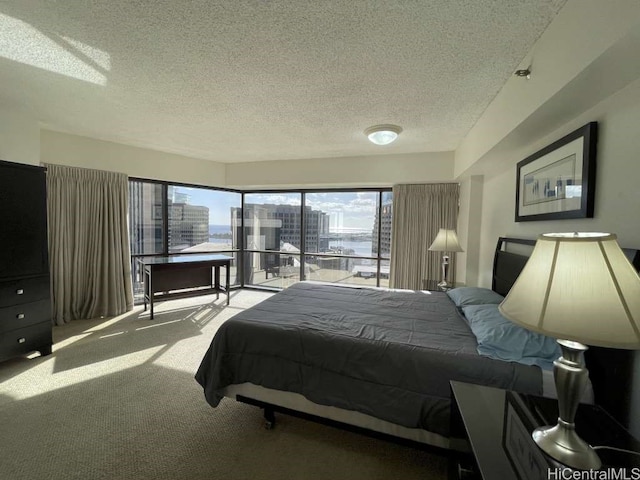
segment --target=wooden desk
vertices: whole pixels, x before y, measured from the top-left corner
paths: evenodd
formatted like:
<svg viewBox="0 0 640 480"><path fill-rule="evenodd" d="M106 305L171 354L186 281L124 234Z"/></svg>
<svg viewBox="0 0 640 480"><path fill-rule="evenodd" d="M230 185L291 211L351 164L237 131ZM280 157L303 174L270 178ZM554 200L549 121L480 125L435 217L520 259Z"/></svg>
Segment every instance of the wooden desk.
<svg viewBox="0 0 640 480"><path fill-rule="evenodd" d="M234 257L216 254L214 255L198 255L159 257L145 257L137 259L144 277L144 306L145 312L149 301L150 309L150 318L154 319L154 299L165 299L216 293L218 299L220 291L227 294L227 305L229 305L230 271L230 264ZM226 267L226 280L223 287L220 283L220 270L222 266Z"/></svg>

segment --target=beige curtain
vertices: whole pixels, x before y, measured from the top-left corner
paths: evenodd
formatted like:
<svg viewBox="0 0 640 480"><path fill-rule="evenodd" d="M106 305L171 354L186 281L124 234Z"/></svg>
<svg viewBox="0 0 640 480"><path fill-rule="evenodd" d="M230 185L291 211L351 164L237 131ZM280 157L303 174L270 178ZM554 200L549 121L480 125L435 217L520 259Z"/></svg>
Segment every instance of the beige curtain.
<svg viewBox="0 0 640 480"><path fill-rule="evenodd" d="M393 187L393 209L390 284L391 288L423 289L423 280L429 279L441 280L442 252L432 252L428 251L440 228L457 229L459 197L459 184L420 184L418 185L397 185ZM455 254L450 254L449 280L452 284L455 280Z"/></svg>
<svg viewBox="0 0 640 480"><path fill-rule="evenodd" d="M53 313L53 322L59 326L71 320L117 315L133 309L133 302L128 225L128 179L125 174L47 164L47 201Z"/></svg>

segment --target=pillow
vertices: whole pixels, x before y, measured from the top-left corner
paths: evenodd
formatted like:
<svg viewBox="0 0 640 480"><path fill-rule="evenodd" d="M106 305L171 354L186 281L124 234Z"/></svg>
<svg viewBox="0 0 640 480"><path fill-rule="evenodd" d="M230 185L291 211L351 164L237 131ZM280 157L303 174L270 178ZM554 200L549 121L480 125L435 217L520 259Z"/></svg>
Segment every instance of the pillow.
<svg viewBox="0 0 640 480"><path fill-rule="evenodd" d="M447 294L457 307L461 307L469 305L494 304L498 304L505 300L503 296L487 288L473 287L459 287L447 291Z"/></svg>
<svg viewBox="0 0 640 480"><path fill-rule="evenodd" d="M502 316L498 309L498 305L474 305L462 307L463 312L478 342L478 354L499 360L516 362L527 365L535 365L548 370L553 368L553 361L559 357L561 353L560 347L555 339L536 332L531 331L519 326Z"/></svg>

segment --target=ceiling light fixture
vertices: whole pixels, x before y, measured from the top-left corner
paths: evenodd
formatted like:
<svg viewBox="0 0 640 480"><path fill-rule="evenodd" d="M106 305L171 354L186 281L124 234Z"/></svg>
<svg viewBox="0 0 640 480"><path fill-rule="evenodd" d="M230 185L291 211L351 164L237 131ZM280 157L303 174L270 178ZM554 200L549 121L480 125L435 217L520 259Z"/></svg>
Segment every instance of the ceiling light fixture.
<svg viewBox="0 0 640 480"><path fill-rule="evenodd" d="M395 125L386 124L382 125L378 125L367 128L364 132L365 134L371 142L377 145L388 145L394 141L402 131L402 127Z"/></svg>

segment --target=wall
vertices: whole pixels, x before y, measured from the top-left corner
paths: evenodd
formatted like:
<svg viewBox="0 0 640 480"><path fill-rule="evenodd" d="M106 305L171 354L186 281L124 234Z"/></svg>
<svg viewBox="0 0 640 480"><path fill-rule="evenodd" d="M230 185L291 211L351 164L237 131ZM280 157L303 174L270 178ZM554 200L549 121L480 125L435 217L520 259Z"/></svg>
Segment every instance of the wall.
<svg viewBox="0 0 640 480"><path fill-rule="evenodd" d="M428 153L367 156L369 157L327 158L306 160L299 162L294 160L227 164L226 184L231 188L265 188L296 187L306 188L321 187L342 187L389 186L399 183L449 182L453 180L454 157L452 152L432 152Z"/></svg>
<svg viewBox="0 0 640 480"><path fill-rule="evenodd" d="M235 164L224 164L110 142L43 129L36 139L37 154L31 161L36 164L42 162L122 172L129 176L203 185L243 189L260 188L289 188L390 186L396 183L445 182L453 180L454 152L445 152L361 157L255 162Z"/></svg>
<svg viewBox="0 0 640 480"><path fill-rule="evenodd" d="M456 282L467 285L474 286L478 284L479 274L480 242L480 230L482 219L482 206L484 177L480 175L473 175L462 179L460 183L460 200L459 219L457 231L459 240L465 251L457 254L456 263Z"/></svg>
<svg viewBox="0 0 640 480"><path fill-rule="evenodd" d="M640 79L629 86L573 120L551 134L488 158L486 162L493 162L501 166L497 172L491 171L487 165L483 187L482 220L480 232L481 243L480 254L480 285L490 286L491 261L495 240L499 235L534 238L541 233L556 231L601 231L617 233L621 245L640 249L640 218L637 213L640 206L640 189L637 184L640 177ZM597 121L599 127L594 218L556 221L514 222L514 215L516 163L590 121Z"/></svg>
<svg viewBox="0 0 640 480"><path fill-rule="evenodd" d="M491 285L491 269L496 239L500 236L511 236L525 238L536 238L541 232L600 231L617 233L620 245L640 249L640 189L637 184L640 177L640 78L628 86L572 120L550 134L521 143L509 139L484 158L482 162L484 173L478 257L479 271L478 284L487 287ZM589 121L598 121L599 131L594 218L556 221L514 222L516 163ZM628 366L619 365L619 369L624 372L624 379L615 388L622 390L626 395L615 394L616 405L609 408L627 425L636 436L640 436L640 354L636 354ZM468 215L462 222L477 227L477 222ZM512 133L520 140L525 137L517 130ZM524 131L529 131L528 126L523 125Z"/></svg>
<svg viewBox="0 0 640 480"><path fill-rule="evenodd" d="M40 129L37 120L24 112L16 109L0 108L0 160L3 160L34 165L38 165L40 161Z"/></svg>
<svg viewBox="0 0 640 480"><path fill-rule="evenodd" d="M203 160L110 142L46 130L41 130L40 140L41 162L127 173L130 177L137 177L209 186L224 186L225 176L225 164Z"/></svg>

